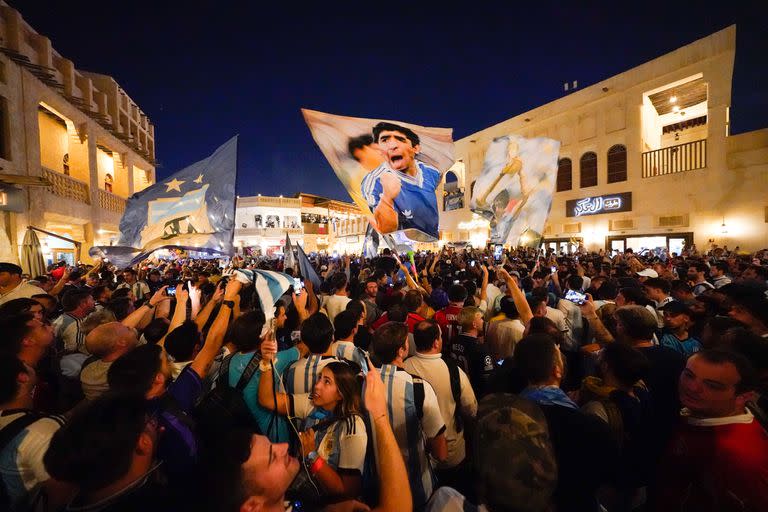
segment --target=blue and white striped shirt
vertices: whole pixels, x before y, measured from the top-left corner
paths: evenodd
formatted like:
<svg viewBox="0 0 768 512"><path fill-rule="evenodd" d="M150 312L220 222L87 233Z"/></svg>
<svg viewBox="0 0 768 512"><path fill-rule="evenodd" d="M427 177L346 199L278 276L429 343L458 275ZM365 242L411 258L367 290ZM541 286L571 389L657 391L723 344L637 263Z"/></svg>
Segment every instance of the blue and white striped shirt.
<svg viewBox="0 0 768 512"><path fill-rule="evenodd" d="M308 394L312 393L315 384L322 370L328 363L340 360L335 357L311 354L296 361L286 372L283 378L286 393L291 394Z"/></svg>

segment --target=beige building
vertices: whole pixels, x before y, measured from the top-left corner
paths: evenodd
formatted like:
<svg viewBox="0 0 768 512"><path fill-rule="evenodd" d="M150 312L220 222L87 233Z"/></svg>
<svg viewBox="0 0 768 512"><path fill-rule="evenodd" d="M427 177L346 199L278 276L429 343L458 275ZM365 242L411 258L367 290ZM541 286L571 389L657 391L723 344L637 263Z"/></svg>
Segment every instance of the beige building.
<svg viewBox="0 0 768 512"><path fill-rule="evenodd" d="M281 255L284 247L286 234L290 235L291 242L300 244L306 252L318 252L360 254L365 233L366 220L356 205L311 194L300 193L295 197L273 197L260 195L249 197L239 197L237 201L236 214L235 245L242 252L247 248L251 254L264 256Z"/></svg>
<svg viewBox="0 0 768 512"><path fill-rule="evenodd" d="M715 244L752 251L768 246L768 129L731 136L729 132L729 112L737 27L732 26L630 70L456 141L456 163L445 180L450 184L441 191L449 199L440 211L441 243L470 240L475 245L484 245L488 237L488 224L469 210L472 185L481 172L486 149L494 137L513 134L529 137L549 137L561 142L556 193L543 235L546 246L565 251L581 240L590 249L620 250L665 247L678 252L684 243L695 243L700 249Z"/></svg>
<svg viewBox="0 0 768 512"><path fill-rule="evenodd" d="M108 245L116 241L127 197L155 182L155 150L154 127L146 115L112 77L76 69L74 63L54 50L50 40L37 32L23 20L21 14L0 0L0 254L0 259L16 259L28 225L63 237L59 238L39 233L45 257L49 261L61 259L88 261L88 249L93 245Z"/></svg>

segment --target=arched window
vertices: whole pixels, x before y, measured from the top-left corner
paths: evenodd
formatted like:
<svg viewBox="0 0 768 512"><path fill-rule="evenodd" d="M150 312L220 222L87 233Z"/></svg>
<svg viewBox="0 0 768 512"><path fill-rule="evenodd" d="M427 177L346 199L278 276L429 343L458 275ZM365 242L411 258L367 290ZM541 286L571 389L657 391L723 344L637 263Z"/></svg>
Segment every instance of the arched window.
<svg viewBox="0 0 768 512"><path fill-rule="evenodd" d="M452 171L448 171L445 175L445 180L444 191L450 191L454 190L458 188L458 178L456 174Z"/></svg>
<svg viewBox="0 0 768 512"><path fill-rule="evenodd" d="M598 181L597 176L597 155L593 152L587 152L580 158L580 188L584 188L596 186Z"/></svg>
<svg viewBox="0 0 768 512"><path fill-rule="evenodd" d="M607 157L607 183L613 183L627 180L627 156L626 147L622 145L614 145L608 150Z"/></svg>
<svg viewBox="0 0 768 512"><path fill-rule="evenodd" d="M572 190L573 179L572 174L572 163L570 158L563 158L558 161L558 167L556 189L558 192L563 191Z"/></svg>

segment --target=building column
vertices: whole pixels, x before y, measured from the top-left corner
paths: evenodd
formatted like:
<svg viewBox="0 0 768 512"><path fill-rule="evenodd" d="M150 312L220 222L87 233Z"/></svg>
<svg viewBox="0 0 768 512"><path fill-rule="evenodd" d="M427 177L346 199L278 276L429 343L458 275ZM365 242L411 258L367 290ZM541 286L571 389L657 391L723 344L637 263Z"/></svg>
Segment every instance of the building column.
<svg viewBox="0 0 768 512"><path fill-rule="evenodd" d="M124 162L127 175L128 183L128 197L135 193L134 184L135 174L134 161L134 157L132 152L126 152L126 161Z"/></svg>
<svg viewBox="0 0 768 512"><path fill-rule="evenodd" d="M100 226L101 210L99 203L99 190L100 186L99 182L96 137L93 127L87 125L86 129L87 159L89 175L89 191L91 206L91 225Z"/></svg>

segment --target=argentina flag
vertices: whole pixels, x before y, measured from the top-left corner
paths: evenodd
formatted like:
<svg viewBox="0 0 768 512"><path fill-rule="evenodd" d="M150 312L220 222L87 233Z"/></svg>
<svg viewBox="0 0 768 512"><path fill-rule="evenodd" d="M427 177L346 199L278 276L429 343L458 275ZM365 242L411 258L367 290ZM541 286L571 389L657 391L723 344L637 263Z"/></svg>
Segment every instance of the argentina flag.
<svg viewBox="0 0 768 512"><path fill-rule="evenodd" d="M274 306L282 296L292 286L294 282L293 278L286 274L281 272L271 271L256 269L237 269L234 274L235 278L246 286L253 284L261 307L266 319L264 330L268 328L269 322L274 316L275 310Z"/></svg>
<svg viewBox="0 0 768 512"><path fill-rule="evenodd" d="M233 239L235 206L235 188L237 172L237 137L233 137L210 156L131 196L128 200L125 212L120 223L120 239L117 246L107 246L93 247L88 253L93 257L107 258L119 267L127 267L145 258L155 250L172 247L205 252L214 255L234 255Z"/></svg>

